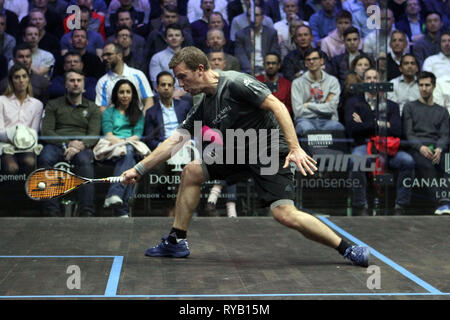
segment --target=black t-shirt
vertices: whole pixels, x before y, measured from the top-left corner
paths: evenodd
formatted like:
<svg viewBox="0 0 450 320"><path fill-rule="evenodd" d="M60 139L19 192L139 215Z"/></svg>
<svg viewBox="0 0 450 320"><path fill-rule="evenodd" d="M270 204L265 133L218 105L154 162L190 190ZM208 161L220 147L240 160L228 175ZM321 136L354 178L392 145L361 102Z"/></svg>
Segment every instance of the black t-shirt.
<svg viewBox="0 0 450 320"><path fill-rule="evenodd" d="M219 74L219 79L216 91L213 95L204 95L201 101L193 107L182 124L180 124L179 129L184 129L189 131L192 136L197 133L194 130L196 121L201 121L200 127L207 126L213 129L219 130L222 134L225 150L231 145L236 149L245 148L246 152L252 152L257 150L258 154L267 148L271 151L278 151L280 155L289 153L284 135L273 113L269 111L259 108L263 102L271 93L270 89L264 84L260 82L250 75L233 71L217 71ZM241 132L249 137L256 137L256 139L245 138L245 145L240 145L234 137L235 143L227 145L227 129L233 129L228 134L232 133L237 136L240 133L236 130L242 129ZM271 142L275 131L278 136L278 141L275 145L278 150L271 149Z"/></svg>

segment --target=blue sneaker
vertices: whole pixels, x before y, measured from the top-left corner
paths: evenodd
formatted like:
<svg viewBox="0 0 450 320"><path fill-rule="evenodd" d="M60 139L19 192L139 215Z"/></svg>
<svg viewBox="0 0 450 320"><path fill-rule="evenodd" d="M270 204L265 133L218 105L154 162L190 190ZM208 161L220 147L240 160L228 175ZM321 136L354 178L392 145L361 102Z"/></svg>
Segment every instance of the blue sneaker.
<svg viewBox="0 0 450 320"><path fill-rule="evenodd" d="M370 251L368 247L353 245L347 249L343 257L348 259L353 263L351 264L356 265L364 267L368 267L369 258L370 254Z"/></svg>
<svg viewBox="0 0 450 320"><path fill-rule="evenodd" d="M442 206L435 210L434 214L439 215L446 214L450 214L450 205L447 204Z"/></svg>
<svg viewBox="0 0 450 320"><path fill-rule="evenodd" d="M179 243L175 244L170 243L167 236L165 236L160 240L162 240L157 246L147 249L145 253L146 256L157 257L171 257L180 258L187 257L190 253L188 243L186 240L181 240Z"/></svg>

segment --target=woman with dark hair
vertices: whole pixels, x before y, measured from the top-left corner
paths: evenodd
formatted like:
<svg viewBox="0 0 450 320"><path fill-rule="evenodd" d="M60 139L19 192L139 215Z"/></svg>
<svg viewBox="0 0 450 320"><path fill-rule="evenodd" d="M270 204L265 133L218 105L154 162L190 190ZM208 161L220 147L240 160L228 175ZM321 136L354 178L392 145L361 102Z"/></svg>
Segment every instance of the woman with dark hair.
<svg viewBox="0 0 450 320"><path fill-rule="evenodd" d="M8 82L6 91L0 98L0 143L1 167L6 173L13 174L19 172L29 173L35 168L36 156L40 151L37 145L37 134L39 130L43 109L43 103L33 97L29 70L22 64L15 64L11 68L8 75Z"/></svg>
<svg viewBox="0 0 450 320"><path fill-rule="evenodd" d="M132 82L126 79L121 79L115 85L112 91L112 106L105 110L102 116L102 129L106 139L113 146L124 148L126 151L124 155L115 156L108 160L115 162L114 175L118 176L124 171L133 167L136 163L135 156L136 154L134 145L139 142L144 130L144 119L142 112L139 108L139 97L136 89ZM132 187L120 184L112 184L107 194L104 205L105 208L112 208L114 216L128 217L129 212L128 205L128 201L132 193Z"/></svg>
<svg viewBox="0 0 450 320"><path fill-rule="evenodd" d="M373 61L369 56L364 54L360 54L360 55L354 58L351 64L350 68L350 72L354 72L361 78L359 79L363 79L363 75L366 70L375 66Z"/></svg>

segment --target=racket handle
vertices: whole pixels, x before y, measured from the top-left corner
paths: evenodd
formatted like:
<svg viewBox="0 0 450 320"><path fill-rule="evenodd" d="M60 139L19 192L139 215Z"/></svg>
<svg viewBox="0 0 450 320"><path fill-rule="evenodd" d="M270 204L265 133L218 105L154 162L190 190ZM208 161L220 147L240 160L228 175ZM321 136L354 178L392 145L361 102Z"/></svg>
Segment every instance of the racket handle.
<svg viewBox="0 0 450 320"><path fill-rule="evenodd" d="M110 183L120 183L122 182L124 178L121 176L117 176L113 177L109 177L105 179Z"/></svg>

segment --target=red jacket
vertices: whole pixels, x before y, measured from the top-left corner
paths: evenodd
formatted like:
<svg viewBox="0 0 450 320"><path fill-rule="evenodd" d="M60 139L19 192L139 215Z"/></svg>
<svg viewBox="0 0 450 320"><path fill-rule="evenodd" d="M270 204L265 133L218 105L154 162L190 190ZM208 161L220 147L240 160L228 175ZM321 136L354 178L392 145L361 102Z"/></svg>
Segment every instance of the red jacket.
<svg viewBox="0 0 450 320"><path fill-rule="evenodd" d="M278 90L271 93L276 97L280 100L280 101L284 103L290 114L292 118L293 117L293 113L291 101L291 81L283 77L279 76L278 85ZM267 80L264 75L255 76L257 80L264 83L268 81Z"/></svg>
<svg viewBox="0 0 450 320"><path fill-rule="evenodd" d="M101 15L97 14L96 12L92 11L91 21L89 24L89 29L91 29L92 20L96 21L95 22L94 24L96 32L100 33L104 40L106 41L105 20L105 18ZM68 27L67 21L70 20L68 19L73 20L75 15L76 14L71 14L73 15L70 15L65 18L63 23L64 33L67 33L71 31Z"/></svg>

